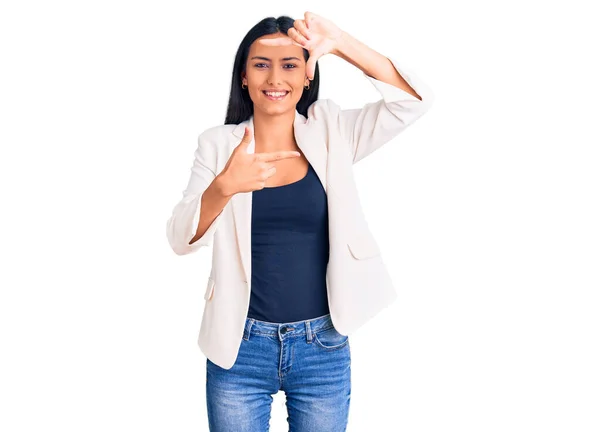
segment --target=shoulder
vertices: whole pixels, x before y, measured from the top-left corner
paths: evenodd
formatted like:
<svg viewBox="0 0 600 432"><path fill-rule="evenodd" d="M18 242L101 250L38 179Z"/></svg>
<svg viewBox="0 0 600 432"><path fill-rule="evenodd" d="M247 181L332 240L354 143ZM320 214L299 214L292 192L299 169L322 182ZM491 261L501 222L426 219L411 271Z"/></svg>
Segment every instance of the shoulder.
<svg viewBox="0 0 600 432"><path fill-rule="evenodd" d="M204 130L198 137L199 145L205 143L214 143L215 141L219 141L228 136L232 134L237 125L229 124L224 125L220 125L214 126Z"/></svg>
<svg viewBox="0 0 600 432"><path fill-rule="evenodd" d="M223 156L222 152L227 151L229 139L236 125L217 125L204 130L199 135L197 141L197 147L194 153L195 163L197 164L201 164L209 168L215 173L218 165L218 162Z"/></svg>
<svg viewBox="0 0 600 432"><path fill-rule="evenodd" d="M226 146L223 145L231 136L237 125L229 124L224 125L219 125L208 128L201 132L198 137L198 151L206 155L216 154Z"/></svg>
<svg viewBox="0 0 600 432"><path fill-rule="evenodd" d="M318 99L308 108L307 113L307 118L316 121L327 121L336 118L339 114L341 108L336 102L330 99Z"/></svg>

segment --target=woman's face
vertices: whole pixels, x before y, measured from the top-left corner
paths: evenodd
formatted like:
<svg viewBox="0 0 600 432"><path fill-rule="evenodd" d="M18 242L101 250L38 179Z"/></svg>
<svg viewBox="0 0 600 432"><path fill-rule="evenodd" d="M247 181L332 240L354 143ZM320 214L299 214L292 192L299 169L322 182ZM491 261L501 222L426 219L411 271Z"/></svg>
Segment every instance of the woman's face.
<svg viewBox="0 0 600 432"><path fill-rule="evenodd" d="M302 47L294 45L269 46L259 43L263 39L290 38L280 33L262 37L253 42L250 49L246 65L246 74L242 73L242 83L248 86L247 90L254 104L254 110L260 110L270 115L277 115L294 110L304 91L304 86L310 84L305 72L306 65ZM268 95L266 91L274 91L285 92L284 97L276 94Z"/></svg>

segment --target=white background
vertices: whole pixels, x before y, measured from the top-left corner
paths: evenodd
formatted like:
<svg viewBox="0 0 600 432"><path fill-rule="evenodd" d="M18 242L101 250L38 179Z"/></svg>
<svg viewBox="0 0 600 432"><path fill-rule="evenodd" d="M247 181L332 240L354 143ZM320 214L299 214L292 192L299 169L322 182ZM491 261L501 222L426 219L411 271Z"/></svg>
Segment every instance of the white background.
<svg viewBox="0 0 600 432"><path fill-rule="evenodd" d="M370 47L405 62L433 89L436 99L432 109L402 134L355 167L365 213L398 289L399 300L351 336L353 376L349 431L597 432L600 428L600 230L599 67L597 18L583 2L367 1L349 7L347 2L225 2L120 0L116 1L27 1L3 3L0 9L0 180L2 199L0 296L0 429L4 431L207 431L204 356L196 344L210 262L210 248L179 257L168 246L164 227L188 180L199 133L224 122L234 55L244 34L261 18L285 14L299 19L307 9L324 16ZM379 99L379 94L357 68L331 54L321 58L321 98L332 98L346 109ZM278 393L272 406L271 431L286 431L285 394Z"/></svg>

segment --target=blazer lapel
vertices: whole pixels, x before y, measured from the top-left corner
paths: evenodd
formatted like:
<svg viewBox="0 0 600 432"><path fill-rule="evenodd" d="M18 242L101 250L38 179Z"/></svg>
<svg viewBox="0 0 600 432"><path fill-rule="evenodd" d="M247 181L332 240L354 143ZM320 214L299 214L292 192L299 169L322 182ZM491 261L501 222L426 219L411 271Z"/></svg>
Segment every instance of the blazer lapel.
<svg viewBox="0 0 600 432"><path fill-rule="evenodd" d="M319 128L304 116L296 111L294 123L294 135L298 146L317 174L327 194L327 151L325 137L318 133ZM251 275L251 230L252 208L252 192L234 194L230 201L232 207L239 254L247 285L250 289ZM249 119L237 125L233 131L234 146L237 146L243 137L245 126L249 126L254 136L254 130L253 115ZM253 138L248 147L248 153L255 153L255 143Z"/></svg>

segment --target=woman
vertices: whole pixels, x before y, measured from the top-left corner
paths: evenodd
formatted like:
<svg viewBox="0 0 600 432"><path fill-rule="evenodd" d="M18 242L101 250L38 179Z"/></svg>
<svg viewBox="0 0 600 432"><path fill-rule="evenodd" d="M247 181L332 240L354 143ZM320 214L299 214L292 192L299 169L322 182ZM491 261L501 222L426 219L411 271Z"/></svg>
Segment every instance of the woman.
<svg viewBox="0 0 600 432"><path fill-rule="evenodd" d="M369 230L361 208L351 166L389 141L428 110L434 97L429 88L410 71L354 39L325 18L306 11L304 19L293 20L289 17L265 18L249 31L239 47L235 60L226 124L208 129L200 135L189 183L167 224L167 235L172 249L181 256L213 244L212 268L204 296L205 302L198 344L207 357L207 411L211 431L268 431L273 393L285 391L290 431L330 432L346 430L351 388L349 335L397 298L377 244ZM319 78L318 58L331 52L361 69L382 95L382 99L358 109L343 110L331 100L318 100Z"/></svg>

